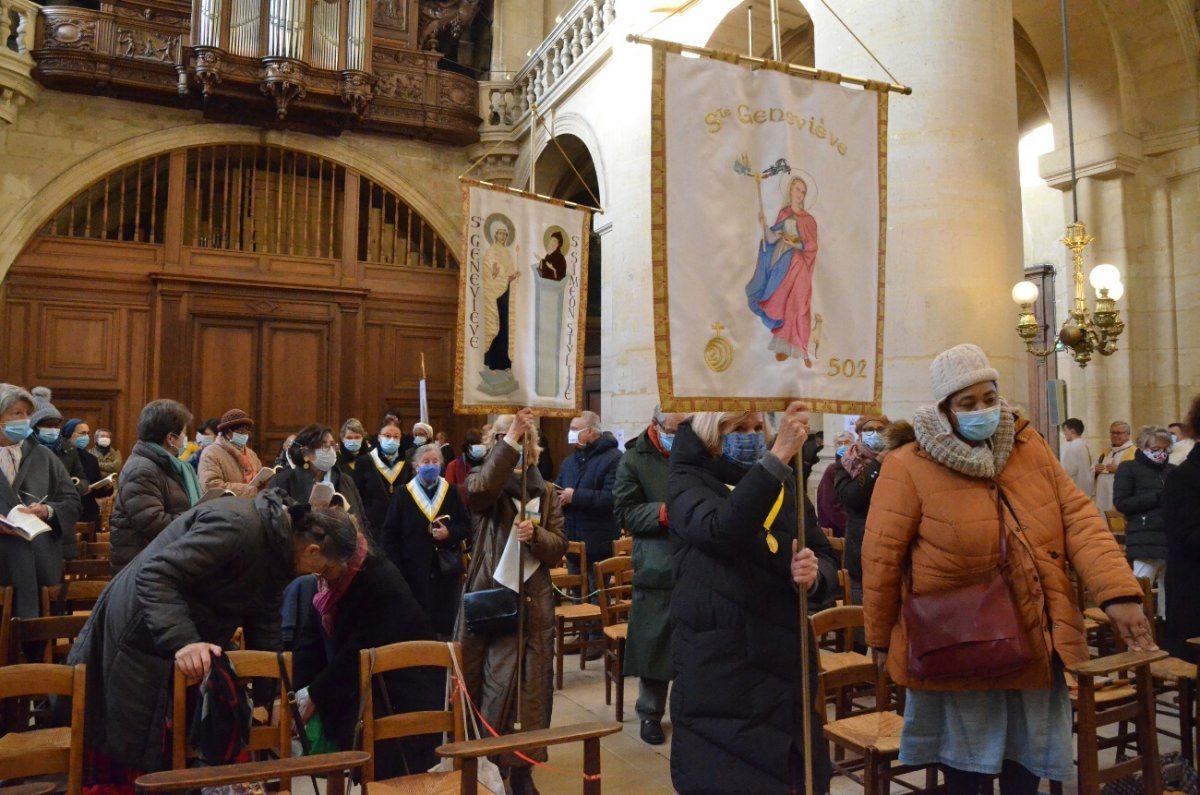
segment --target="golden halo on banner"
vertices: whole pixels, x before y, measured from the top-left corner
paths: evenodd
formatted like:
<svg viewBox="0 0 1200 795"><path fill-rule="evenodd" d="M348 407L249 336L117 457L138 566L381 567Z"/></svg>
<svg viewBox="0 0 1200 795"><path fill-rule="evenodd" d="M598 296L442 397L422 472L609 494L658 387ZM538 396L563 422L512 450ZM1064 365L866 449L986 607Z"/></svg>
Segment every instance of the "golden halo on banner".
<svg viewBox="0 0 1200 795"><path fill-rule="evenodd" d="M498 212L494 212L487 217L483 224L484 235L489 244L494 243L495 226L499 224L508 232L508 239L506 245L511 246L516 243L515 225L511 219L505 214Z"/></svg>
<svg viewBox="0 0 1200 795"><path fill-rule="evenodd" d="M795 179L799 179L805 184L806 192L804 203L804 210L809 213L816 207L819 191L816 181L812 174L801 168L792 167L788 173L779 176L778 188L781 202L785 206L790 203L790 186Z"/></svg>
<svg viewBox="0 0 1200 795"><path fill-rule="evenodd" d="M710 339L705 346L704 353L704 360L707 367L714 372L721 373L728 369L733 363L734 353L731 343L725 338L721 336L724 326L718 322L711 325L716 335Z"/></svg>

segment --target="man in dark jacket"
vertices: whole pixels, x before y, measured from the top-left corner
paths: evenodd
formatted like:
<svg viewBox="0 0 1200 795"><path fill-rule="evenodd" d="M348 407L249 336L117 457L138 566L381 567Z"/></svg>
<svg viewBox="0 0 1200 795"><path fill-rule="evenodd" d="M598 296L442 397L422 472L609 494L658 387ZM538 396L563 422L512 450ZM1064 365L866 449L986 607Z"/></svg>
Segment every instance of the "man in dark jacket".
<svg viewBox="0 0 1200 795"><path fill-rule="evenodd" d="M138 439L120 475L118 489L110 521L112 548L111 559L114 572L120 571L172 521L193 506L199 499L199 484L192 464L178 460L178 453L186 443L185 429L192 422L192 415L184 405L172 400L156 400L146 405L141 411L138 422Z"/></svg>
<svg viewBox="0 0 1200 795"><path fill-rule="evenodd" d="M60 459L30 435L31 425L29 418L34 409L34 398L22 388L9 384L0 384L0 514L7 515L18 505L23 505L52 528L31 540L0 533L0 586L14 587L14 615L21 618L36 618L40 611L39 587L54 585L62 581L64 537L74 538L74 526L80 511L79 495Z"/></svg>
<svg viewBox="0 0 1200 795"><path fill-rule="evenodd" d="M640 734L643 741L654 746L666 741L661 724L666 705L671 674L670 629L670 602L672 586L671 551L665 502L669 457L678 425L686 418L684 414L664 414L657 407L649 427L629 445L617 468L613 491L616 522L633 536L633 590L623 673L640 677L639 693L636 708L641 724Z"/></svg>
<svg viewBox="0 0 1200 795"><path fill-rule="evenodd" d="M564 460L556 485L563 489L561 497L567 540L585 543L589 569L596 563L612 556L612 542L620 535L613 513L613 490L618 462L622 456L614 436L600 430L600 417L593 412L585 411L570 422L569 443L576 447L575 452ZM595 590L594 570L588 572L589 592ZM578 562L567 559L572 573L578 572Z"/></svg>

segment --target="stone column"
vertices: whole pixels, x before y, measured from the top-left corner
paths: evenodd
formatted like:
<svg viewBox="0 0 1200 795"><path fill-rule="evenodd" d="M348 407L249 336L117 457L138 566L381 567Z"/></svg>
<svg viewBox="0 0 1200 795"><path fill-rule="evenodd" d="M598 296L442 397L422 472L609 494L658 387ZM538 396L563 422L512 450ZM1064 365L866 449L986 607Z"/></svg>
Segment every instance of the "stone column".
<svg viewBox="0 0 1200 795"><path fill-rule="evenodd" d="M884 409L893 419L910 418L915 407L932 402L927 367L939 352L962 341L982 345L1001 374L1001 393L1021 403L1026 395L1025 356L1015 331L1016 309L1009 296L1012 285L1023 278L1012 6L1010 0L983 3L912 0L901 3L841 3L838 13L898 78L913 88L912 96L892 94L889 100L887 257L884 392ZM822 5L808 3L815 30L816 66L866 78L887 79L882 70Z"/></svg>

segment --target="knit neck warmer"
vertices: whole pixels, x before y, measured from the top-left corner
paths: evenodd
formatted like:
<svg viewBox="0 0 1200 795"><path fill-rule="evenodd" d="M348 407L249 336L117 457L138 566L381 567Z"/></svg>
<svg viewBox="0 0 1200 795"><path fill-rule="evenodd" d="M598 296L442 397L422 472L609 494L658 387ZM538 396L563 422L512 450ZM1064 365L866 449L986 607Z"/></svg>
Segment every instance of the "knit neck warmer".
<svg viewBox="0 0 1200 795"><path fill-rule="evenodd" d="M1007 404L1002 399L1000 422L994 435L985 443L973 447L953 433L949 419L935 406L925 406L916 411L913 422L916 438L922 449L938 463L952 470L971 477L992 479L999 476L1004 468L1011 453L1014 441L1016 417Z"/></svg>
<svg viewBox="0 0 1200 795"><path fill-rule="evenodd" d="M853 479L857 479L868 464L878 458L878 453L865 445L860 440L848 448L846 453L841 458L841 466Z"/></svg>

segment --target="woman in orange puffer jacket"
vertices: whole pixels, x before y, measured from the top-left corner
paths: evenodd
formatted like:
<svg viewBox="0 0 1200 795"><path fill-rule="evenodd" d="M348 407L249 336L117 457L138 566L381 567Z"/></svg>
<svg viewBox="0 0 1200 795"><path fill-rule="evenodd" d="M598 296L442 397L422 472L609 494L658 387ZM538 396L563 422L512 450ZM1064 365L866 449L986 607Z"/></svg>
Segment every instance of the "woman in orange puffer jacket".
<svg viewBox="0 0 1200 795"><path fill-rule="evenodd" d="M998 396L997 373L977 345L960 345L937 356L931 369L936 405L919 409L914 418L915 441L887 451L868 515L862 558L867 643L885 652L891 678L909 688L899 760L906 764L942 764L950 792L976 792L984 776L1000 774L1001 793L1037 793L1040 779L1063 780L1072 774L1071 711L1062 667L1088 659L1083 624L1066 567L1070 562L1130 648L1155 648L1141 605L1141 589L1095 505L1070 480L1042 437ZM998 488L1013 509L1004 511L1014 602L1033 655L1028 665L1005 675L982 677L964 669L961 677L925 679L910 676L907 629L901 617L906 569L911 565L913 591L923 594L951 590L990 579L999 563Z"/></svg>

